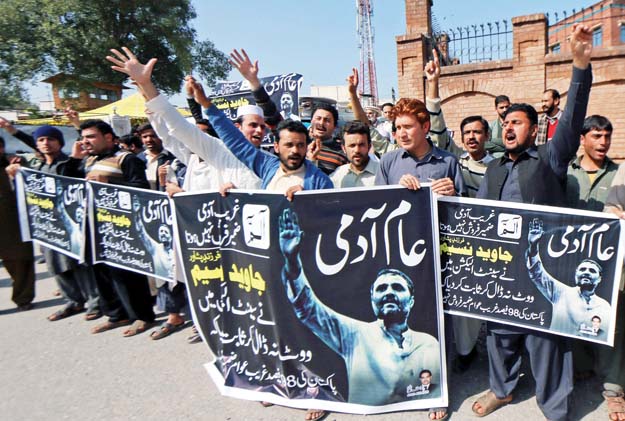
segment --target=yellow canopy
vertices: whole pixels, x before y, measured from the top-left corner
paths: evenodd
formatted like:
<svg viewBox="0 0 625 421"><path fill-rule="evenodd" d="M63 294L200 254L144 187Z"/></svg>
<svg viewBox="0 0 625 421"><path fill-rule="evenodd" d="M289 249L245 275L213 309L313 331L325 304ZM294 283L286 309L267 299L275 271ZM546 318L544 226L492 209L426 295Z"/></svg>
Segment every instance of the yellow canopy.
<svg viewBox="0 0 625 421"><path fill-rule="evenodd" d="M127 97L115 102L93 110L79 113L80 121L95 118L100 118L111 115L116 114L120 116L127 116L132 119L147 118L145 111L145 103L144 99L140 93L136 93ZM60 118L58 116L53 118L26 120L20 120L18 124L45 125L43 124L58 125L65 125L70 124L64 116ZM182 109L177 110L185 117L191 116L189 111Z"/></svg>

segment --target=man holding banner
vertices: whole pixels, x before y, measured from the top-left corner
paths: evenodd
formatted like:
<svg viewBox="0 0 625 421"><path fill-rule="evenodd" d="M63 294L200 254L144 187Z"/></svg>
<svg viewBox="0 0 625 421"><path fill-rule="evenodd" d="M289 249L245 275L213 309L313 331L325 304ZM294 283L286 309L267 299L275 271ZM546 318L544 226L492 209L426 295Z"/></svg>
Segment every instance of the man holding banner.
<svg viewBox="0 0 625 421"><path fill-rule="evenodd" d="M54 276L62 295L66 302L64 306L47 317L49 321L56 321L82 312L86 303L87 305L86 320L93 320L100 317L99 298L92 268L84 264L79 264L76 259L63 254L48 247L43 246L41 249L49 272ZM33 134L33 139L38 150L42 155L44 160L31 162L25 165L44 173L63 175L65 166L70 157L61 151L66 141L61 131L52 126L45 125L38 128ZM64 223L70 238L71 250L75 255L80 255L85 240L80 227L85 210L82 202L76 209L74 218L68 215L64 202L63 187L57 184L56 189L56 206ZM6 130L17 130L9 126ZM26 143L23 137L19 138Z"/></svg>
<svg viewBox="0 0 625 421"><path fill-rule="evenodd" d="M504 155L490 163L478 193L477 198L549 205L562 205L566 202L564 189L568 164L578 150L581 130L586 112L592 79L590 60L592 49L592 32L586 25L575 24L570 42L573 58L572 76L566 107L553 139L545 145L535 146L538 118L536 110L530 104L513 104L505 114L503 135L506 151ZM477 416L485 416L512 400L512 393L519 380L523 346L528 350L533 375L536 381L536 396L538 404L546 418L553 420L565 420L569 411L569 396L573 389L573 374L572 355L568 341L556 335L533 332L520 328L505 326L489 322L487 340L490 390L474 403L472 409Z"/></svg>
<svg viewBox="0 0 625 421"><path fill-rule="evenodd" d="M67 175L85 178L94 181L149 189L149 184L146 178L145 165L138 157L130 152L122 151L114 141L114 132L110 125L101 120L87 120L81 124L81 140L74 144L71 156L66 166ZM100 294L102 310L110 319L94 327L91 332L95 334L132 323L123 333L124 337L133 336L146 330L155 319L147 276L97 263L93 268Z"/></svg>

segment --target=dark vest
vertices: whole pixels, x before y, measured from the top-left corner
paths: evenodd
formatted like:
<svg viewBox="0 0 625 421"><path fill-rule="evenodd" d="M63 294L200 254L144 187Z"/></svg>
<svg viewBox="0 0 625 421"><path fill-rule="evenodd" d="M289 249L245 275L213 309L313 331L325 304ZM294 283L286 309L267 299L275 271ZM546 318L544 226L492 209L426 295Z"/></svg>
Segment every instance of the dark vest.
<svg viewBox="0 0 625 421"><path fill-rule="evenodd" d="M541 145L538 149L538 158L534 158L525 153L518 158L519 182L523 203L556 206L565 206L565 195L566 173L563 178L559 178L550 166L547 145ZM500 200L502 189L508 175L506 166L502 164L504 157L491 161L487 170L487 199Z"/></svg>

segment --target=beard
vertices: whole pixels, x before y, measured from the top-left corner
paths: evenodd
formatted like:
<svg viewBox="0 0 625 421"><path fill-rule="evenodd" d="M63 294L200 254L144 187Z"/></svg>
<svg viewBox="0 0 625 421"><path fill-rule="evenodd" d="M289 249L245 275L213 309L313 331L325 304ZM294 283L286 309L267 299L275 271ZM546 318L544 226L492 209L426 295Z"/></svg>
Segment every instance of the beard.
<svg viewBox="0 0 625 421"><path fill-rule="evenodd" d="M407 316L401 309L397 308L397 309L386 312L382 310L378 313L378 319L384 320L385 324L394 323L400 323L404 322L407 318Z"/></svg>
<svg viewBox="0 0 625 421"><path fill-rule="evenodd" d="M588 280L582 279L577 282L577 284L580 289L580 291L587 292L594 292L596 285L590 281Z"/></svg>
<svg viewBox="0 0 625 421"><path fill-rule="evenodd" d="M527 145L517 144L515 147L511 148L506 148L506 152L510 153L508 154L513 154L517 155L521 153L527 149L528 147Z"/></svg>
<svg viewBox="0 0 625 421"><path fill-rule="evenodd" d="M303 164L305 159L301 156L296 156L292 155L283 160L281 160L282 164L290 171L298 170ZM291 163L290 159L295 159L298 161L294 163Z"/></svg>

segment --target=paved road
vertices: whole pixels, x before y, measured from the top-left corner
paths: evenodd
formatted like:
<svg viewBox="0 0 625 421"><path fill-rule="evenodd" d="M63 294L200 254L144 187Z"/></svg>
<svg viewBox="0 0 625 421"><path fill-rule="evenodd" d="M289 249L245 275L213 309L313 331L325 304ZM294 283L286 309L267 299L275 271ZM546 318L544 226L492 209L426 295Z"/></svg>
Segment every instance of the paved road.
<svg viewBox="0 0 625 421"><path fill-rule="evenodd" d="M79 315L56 322L48 322L45 317L61 306L61 299L52 296L56 286L43 265L39 263L35 308L27 312L16 312L10 298L11 282L4 268L0 266L0 420L60 420L64 419L115 420L303 420L303 411L280 407L262 408L258 403L222 397L206 374L203 364L210 360L211 354L204 344L188 345L185 339L190 333L189 328L159 341L153 341L145 334L123 339L120 329L94 335L88 332L96 322L87 322ZM462 376L452 376L450 380L451 420L476 420L470 409L473 398L487 389L487 364L485 350L481 345L479 362ZM487 420L526 421L543 419L532 393L533 387L528 366L523 368L524 374L513 403L489 416ZM572 420L608 420L606 406L599 394L599 381L593 379L577 387L573 397ZM368 416L369 421L428 420L427 413L423 411L408 412ZM333 413L326 420L359 420L364 416Z"/></svg>

